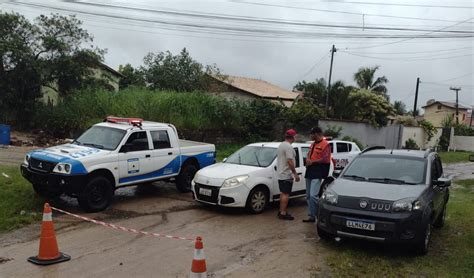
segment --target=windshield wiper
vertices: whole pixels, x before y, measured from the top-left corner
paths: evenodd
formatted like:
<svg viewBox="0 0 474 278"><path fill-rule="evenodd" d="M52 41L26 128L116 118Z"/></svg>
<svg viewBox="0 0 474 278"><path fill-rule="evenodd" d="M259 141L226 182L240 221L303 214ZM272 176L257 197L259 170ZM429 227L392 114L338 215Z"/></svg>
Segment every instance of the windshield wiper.
<svg viewBox="0 0 474 278"><path fill-rule="evenodd" d="M388 178L368 178L369 181L380 182L387 183L404 184L411 184L413 185L417 183L415 183L407 182L403 180L394 179Z"/></svg>
<svg viewBox="0 0 474 278"><path fill-rule="evenodd" d="M76 144L81 145L83 144L79 141L75 139L76 140L73 140L72 144Z"/></svg>
<svg viewBox="0 0 474 278"><path fill-rule="evenodd" d="M96 148L100 149L104 149L104 146L102 145L91 143L82 143L82 145L95 147Z"/></svg>
<svg viewBox="0 0 474 278"><path fill-rule="evenodd" d="M354 175L344 175L343 177L351 178L358 181L367 181L367 178L365 177Z"/></svg>
<svg viewBox="0 0 474 278"><path fill-rule="evenodd" d="M239 165L243 164L241 162L241 156L239 152L238 156L239 160Z"/></svg>

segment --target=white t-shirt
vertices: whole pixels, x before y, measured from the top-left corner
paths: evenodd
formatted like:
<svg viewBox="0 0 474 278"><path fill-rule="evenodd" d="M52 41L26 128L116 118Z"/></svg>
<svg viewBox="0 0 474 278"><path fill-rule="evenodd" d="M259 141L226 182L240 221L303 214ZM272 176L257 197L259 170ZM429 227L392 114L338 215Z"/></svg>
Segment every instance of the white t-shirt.
<svg viewBox="0 0 474 278"><path fill-rule="evenodd" d="M288 160L293 160L294 163L295 161L296 153L294 149L291 145L291 144L286 141L284 141L279 145L277 153L277 165L278 179L281 180L292 180L293 178L291 169L290 169L288 164Z"/></svg>

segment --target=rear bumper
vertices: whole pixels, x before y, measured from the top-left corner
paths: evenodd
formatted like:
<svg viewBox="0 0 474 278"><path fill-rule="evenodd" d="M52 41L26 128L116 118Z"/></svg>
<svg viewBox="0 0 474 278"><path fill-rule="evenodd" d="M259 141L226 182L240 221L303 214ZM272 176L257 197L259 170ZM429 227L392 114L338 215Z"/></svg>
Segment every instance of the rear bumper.
<svg viewBox="0 0 474 278"><path fill-rule="evenodd" d="M37 171L31 169L27 166L23 164L20 168L22 176L30 182L30 183L39 185L45 190L49 192L60 193L64 193L68 194L73 195L80 193L85 186L87 182L87 175L66 175L51 173L45 173Z"/></svg>
<svg viewBox="0 0 474 278"><path fill-rule="evenodd" d="M406 213L396 213L370 212L351 209L343 208L321 203L318 212L318 228L335 236L356 238L374 241L393 243L411 243L419 241L424 235L424 230L426 222L421 211ZM375 231L352 228L346 226L346 220L369 222L375 224Z"/></svg>

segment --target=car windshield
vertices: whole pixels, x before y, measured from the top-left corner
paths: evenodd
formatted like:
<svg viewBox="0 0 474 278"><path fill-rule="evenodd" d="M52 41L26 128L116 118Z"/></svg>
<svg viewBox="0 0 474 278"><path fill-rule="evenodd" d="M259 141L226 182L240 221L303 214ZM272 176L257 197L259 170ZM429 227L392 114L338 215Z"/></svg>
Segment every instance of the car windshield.
<svg viewBox="0 0 474 278"><path fill-rule="evenodd" d="M425 160L421 159L390 156L391 157L379 156L365 156L356 158L348 167L344 173L343 178L359 181L367 181L384 183L403 184L422 184L425 180L425 174L426 164Z"/></svg>
<svg viewBox="0 0 474 278"><path fill-rule="evenodd" d="M277 149L268 147L258 146L245 146L234 153L227 159L225 163L245 165L260 167L268 167L274 160L277 154Z"/></svg>
<svg viewBox="0 0 474 278"><path fill-rule="evenodd" d="M120 143L126 132L125 130L118 129L114 128L99 126L93 126L87 130L78 138L73 142L74 144L88 146L101 149L110 150L115 150Z"/></svg>

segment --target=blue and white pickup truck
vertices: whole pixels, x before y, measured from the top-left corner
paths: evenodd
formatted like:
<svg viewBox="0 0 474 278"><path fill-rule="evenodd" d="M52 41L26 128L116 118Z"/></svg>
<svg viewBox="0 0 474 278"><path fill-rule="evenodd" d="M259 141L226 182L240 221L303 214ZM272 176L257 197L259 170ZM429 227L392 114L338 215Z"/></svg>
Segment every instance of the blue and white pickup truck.
<svg viewBox="0 0 474 278"><path fill-rule="evenodd" d="M180 140L176 129L173 125L146 121L136 118L127 118L107 117L106 121L94 125L71 143L33 151L27 154L21 166L21 173L30 182L37 193L46 197L58 196L64 193L77 198L80 206L86 211L91 212L103 210L110 204L116 188L124 186L153 182L159 180L175 178L177 189L182 192L189 192L195 174L199 169L215 163L215 146L211 144Z"/></svg>

